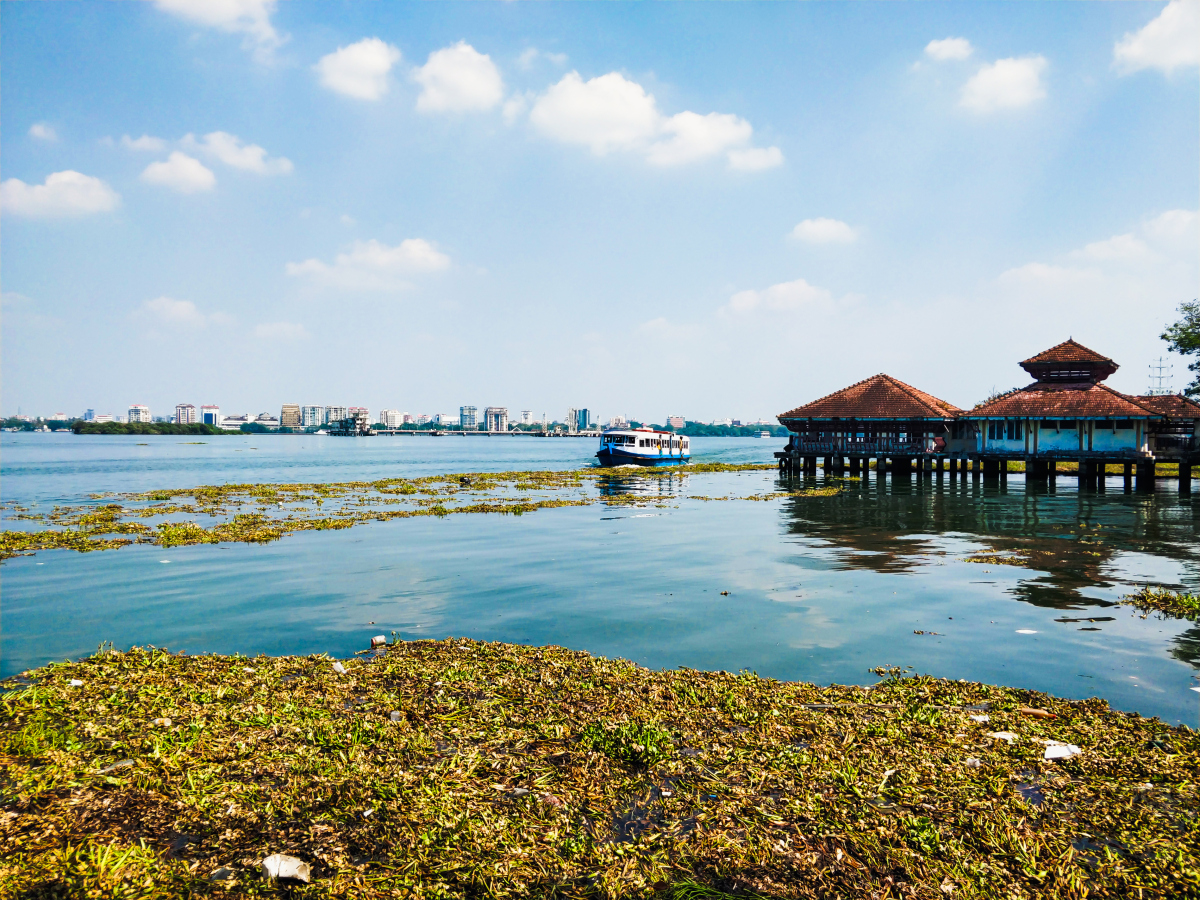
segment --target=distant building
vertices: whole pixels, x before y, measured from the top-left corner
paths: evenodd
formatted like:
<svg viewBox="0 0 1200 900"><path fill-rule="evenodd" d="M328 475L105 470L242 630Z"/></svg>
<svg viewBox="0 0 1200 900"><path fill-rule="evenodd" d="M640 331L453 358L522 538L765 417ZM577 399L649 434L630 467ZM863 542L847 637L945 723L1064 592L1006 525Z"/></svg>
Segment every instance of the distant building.
<svg viewBox="0 0 1200 900"><path fill-rule="evenodd" d="M432 417L427 414L419 414L414 418L415 424L421 425L428 424L432 421Z"/></svg>
<svg viewBox="0 0 1200 900"><path fill-rule="evenodd" d="M412 424L416 422L416 417L409 413L405 412L406 413L402 413L402 424Z"/></svg>
<svg viewBox="0 0 1200 900"><path fill-rule="evenodd" d="M214 405L202 405L200 408L200 423L220 427L222 419L219 406Z"/></svg>
<svg viewBox="0 0 1200 900"><path fill-rule="evenodd" d="M296 404L283 404L281 408L281 414L279 418L279 427L298 428L302 426L302 419L300 407Z"/></svg>
<svg viewBox="0 0 1200 900"><path fill-rule="evenodd" d="M520 416L520 424L527 425L533 424L533 412L530 410L522 410Z"/></svg>
<svg viewBox="0 0 1200 900"><path fill-rule="evenodd" d="M485 423L487 432L507 432L508 428L508 413L507 408L499 407L487 407L485 410Z"/></svg>
<svg viewBox="0 0 1200 900"><path fill-rule="evenodd" d="M395 429L400 427L403 423L403 415L400 411L393 409L385 409L380 412L378 421L388 429Z"/></svg>
<svg viewBox="0 0 1200 900"><path fill-rule="evenodd" d="M459 424L462 429L473 429L477 428L477 409L473 406L461 406L459 413Z"/></svg>
<svg viewBox="0 0 1200 900"><path fill-rule="evenodd" d="M325 407L308 405L301 408L301 424L303 428L318 427L326 424Z"/></svg>
<svg viewBox="0 0 1200 900"><path fill-rule="evenodd" d="M673 429L681 429L685 427L685 421L683 417L675 415L667 417L667 426Z"/></svg>
<svg viewBox="0 0 1200 900"><path fill-rule="evenodd" d="M85 410L83 417L84 421L95 421L95 410L90 408Z"/></svg>
<svg viewBox="0 0 1200 900"><path fill-rule="evenodd" d="M115 421L115 417L110 414L95 414L93 410L91 421L98 423L112 422Z"/></svg>
<svg viewBox="0 0 1200 900"><path fill-rule="evenodd" d="M624 428L628 424L624 416L612 416L609 421L609 428Z"/></svg>
<svg viewBox="0 0 1200 900"><path fill-rule="evenodd" d="M723 419L715 419L712 423L713 426L724 426L741 425L740 421L725 418Z"/></svg>
<svg viewBox="0 0 1200 900"><path fill-rule="evenodd" d="M433 417L435 424L445 427L451 427L461 424L462 415L461 412L457 415L450 413L437 414ZM472 414L472 421L474 418L474 414Z"/></svg>
<svg viewBox="0 0 1200 900"><path fill-rule="evenodd" d="M222 416L218 427L224 430L235 431L239 431L242 425L247 424L255 420L249 415L236 415L232 416Z"/></svg>
<svg viewBox="0 0 1200 900"><path fill-rule="evenodd" d="M195 406L191 404L177 404L175 411L175 424L193 424L197 422L197 411Z"/></svg>
<svg viewBox="0 0 1200 900"><path fill-rule="evenodd" d="M147 406L140 404L134 404L129 407L128 414L128 421L131 423L150 423L152 420L150 410Z"/></svg>
<svg viewBox="0 0 1200 900"><path fill-rule="evenodd" d="M281 424L281 420L266 412L262 412L253 420L258 424L268 428L279 428Z"/></svg>
<svg viewBox="0 0 1200 900"><path fill-rule="evenodd" d="M348 411L346 407L336 406L325 406L325 423L330 424L348 417Z"/></svg>

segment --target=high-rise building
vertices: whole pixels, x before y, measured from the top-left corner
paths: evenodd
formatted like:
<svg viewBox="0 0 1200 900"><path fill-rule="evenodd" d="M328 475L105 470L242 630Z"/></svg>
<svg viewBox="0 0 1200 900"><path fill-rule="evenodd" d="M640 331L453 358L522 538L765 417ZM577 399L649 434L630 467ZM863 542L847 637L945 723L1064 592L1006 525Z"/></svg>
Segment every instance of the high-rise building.
<svg viewBox="0 0 1200 900"><path fill-rule="evenodd" d="M621 415L610 417L609 423L609 427L617 429L627 427L627 420Z"/></svg>
<svg viewBox="0 0 1200 900"><path fill-rule="evenodd" d="M392 409L385 409L380 412L378 421L388 429L395 429L400 427L403 423L403 415L398 410Z"/></svg>
<svg viewBox="0 0 1200 900"><path fill-rule="evenodd" d="M485 410L485 424L487 432L508 432L508 413L507 408L499 407L487 407Z"/></svg>
<svg viewBox="0 0 1200 900"><path fill-rule="evenodd" d="M129 407L128 414L128 422L133 423L150 423L152 420L150 411L147 406L140 404L134 404Z"/></svg>
<svg viewBox="0 0 1200 900"><path fill-rule="evenodd" d="M175 411L175 424L193 424L197 422L197 411L195 406L191 404L177 404Z"/></svg>
<svg viewBox="0 0 1200 900"><path fill-rule="evenodd" d="M412 414L406 412L402 414L402 424L411 424L415 423L416 419Z"/></svg>
<svg viewBox="0 0 1200 900"><path fill-rule="evenodd" d="M91 408L85 410L83 417L84 421L94 421L96 416L95 410Z"/></svg>
<svg viewBox="0 0 1200 900"><path fill-rule="evenodd" d="M415 418L415 424L422 425L430 423L433 419L427 414L418 414Z"/></svg>
<svg viewBox="0 0 1200 900"><path fill-rule="evenodd" d="M590 411L585 408L570 408L568 412L566 423L569 432L574 433L581 431L587 430L590 424Z"/></svg>
<svg viewBox="0 0 1200 900"><path fill-rule="evenodd" d="M279 426L286 428L297 428L301 427L302 420L300 406L296 404L283 404L281 408L281 414L279 420Z"/></svg>
<svg viewBox="0 0 1200 900"><path fill-rule="evenodd" d="M533 412L530 410L522 410L520 416L520 423L524 425L529 425L533 424Z"/></svg>
<svg viewBox="0 0 1200 900"><path fill-rule="evenodd" d="M462 429L473 429L477 428L477 409L473 406L461 406L459 413L459 424Z"/></svg>
<svg viewBox="0 0 1200 900"><path fill-rule="evenodd" d="M667 422L669 428L676 429L681 429L685 427L685 419L681 416L673 415L668 417Z"/></svg>
<svg viewBox="0 0 1200 900"><path fill-rule="evenodd" d="M348 412L346 407L338 406L325 406L325 424L331 424L347 417Z"/></svg>
<svg viewBox="0 0 1200 900"><path fill-rule="evenodd" d="M446 413L438 414L433 417L434 423L443 427L452 427L461 424L461 412L457 416L452 413Z"/></svg>
<svg viewBox="0 0 1200 900"><path fill-rule="evenodd" d="M220 427L222 419L219 406L213 405L202 405L200 408L200 423Z"/></svg>
<svg viewBox="0 0 1200 900"><path fill-rule="evenodd" d="M308 405L301 408L301 423L303 428L316 427L326 424L325 411L325 407Z"/></svg>

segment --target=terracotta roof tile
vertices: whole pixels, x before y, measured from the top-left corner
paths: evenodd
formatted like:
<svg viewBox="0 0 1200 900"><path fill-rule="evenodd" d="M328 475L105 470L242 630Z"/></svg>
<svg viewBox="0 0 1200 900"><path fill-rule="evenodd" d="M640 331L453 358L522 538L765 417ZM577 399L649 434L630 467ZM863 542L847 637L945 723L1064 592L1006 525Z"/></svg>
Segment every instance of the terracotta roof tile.
<svg viewBox="0 0 1200 900"><path fill-rule="evenodd" d="M1030 418L1074 416L1134 418L1157 417L1160 413L1137 398L1122 394L1102 384L1049 384L1037 382L1025 388L1015 390L965 412L962 418Z"/></svg>
<svg viewBox="0 0 1200 900"><path fill-rule="evenodd" d="M1070 339L1021 362L1022 367L1029 364L1078 363L1078 362L1115 364L1112 360Z"/></svg>
<svg viewBox="0 0 1200 900"><path fill-rule="evenodd" d="M879 374L802 406L778 415L779 420L803 418L842 418L945 419L952 418L961 412L957 407L885 374Z"/></svg>
<svg viewBox="0 0 1200 900"><path fill-rule="evenodd" d="M1180 395L1147 395L1134 398L1138 403L1172 419L1183 419L1200 420L1200 404Z"/></svg>

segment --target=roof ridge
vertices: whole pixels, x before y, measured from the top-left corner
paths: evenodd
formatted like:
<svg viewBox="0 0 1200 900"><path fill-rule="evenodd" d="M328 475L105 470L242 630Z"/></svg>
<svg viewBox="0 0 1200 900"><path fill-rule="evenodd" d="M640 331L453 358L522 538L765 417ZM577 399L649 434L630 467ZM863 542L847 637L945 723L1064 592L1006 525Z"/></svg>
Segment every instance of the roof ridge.
<svg viewBox="0 0 1200 900"><path fill-rule="evenodd" d="M1125 400L1154 415L1161 415L1161 413L1145 405L1134 395L1125 394L1114 389L1102 383L1097 383L1094 387L1104 390Z"/></svg>

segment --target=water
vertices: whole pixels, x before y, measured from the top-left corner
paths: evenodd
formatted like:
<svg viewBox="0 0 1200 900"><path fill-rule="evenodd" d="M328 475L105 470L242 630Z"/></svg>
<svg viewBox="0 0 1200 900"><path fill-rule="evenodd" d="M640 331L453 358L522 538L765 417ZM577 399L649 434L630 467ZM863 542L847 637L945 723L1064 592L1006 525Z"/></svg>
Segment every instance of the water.
<svg viewBox="0 0 1200 900"><path fill-rule="evenodd" d="M450 635L538 644L553 643L654 666L756 671L763 676L824 682L871 683L870 667L899 664L936 675L1035 688L1070 697L1103 696L1116 707L1197 725L1200 627L1113 607L1119 596L1144 583L1198 589L1197 505L1166 480L1153 495L1127 494L1113 477L1104 493L1079 493L1070 478L1060 477L1053 493L1010 476L1006 487L947 479L850 483L840 496L718 501L690 498L763 493L781 486L774 472L696 475L671 480L672 500L664 509L594 506L543 510L524 516L465 515L372 523L345 530L296 533L270 545L139 546L86 554L56 551L8 560L0 570L3 592L0 675L91 652L101 641L203 652L352 654L375 634L395 632L407 639ZM3 499L47 507L93 493L253 481L337 481L489 470L572 468L590 464L596 442L587 439L227 437L190 439L7 434L1 439ZM696 460L768 461L779 440L694 438ZM963 561L980 553L1027 556L1028 567ZM637 482L624 473L613 476L620 486Z"/></svg>

